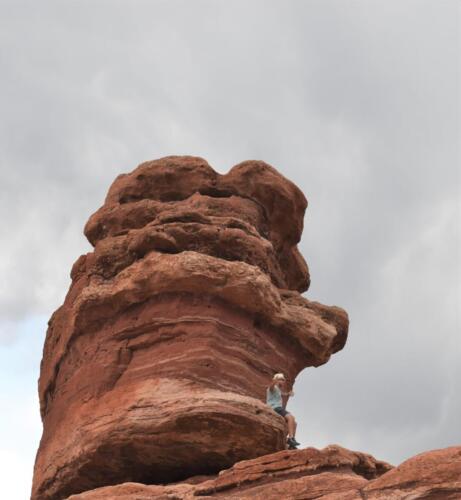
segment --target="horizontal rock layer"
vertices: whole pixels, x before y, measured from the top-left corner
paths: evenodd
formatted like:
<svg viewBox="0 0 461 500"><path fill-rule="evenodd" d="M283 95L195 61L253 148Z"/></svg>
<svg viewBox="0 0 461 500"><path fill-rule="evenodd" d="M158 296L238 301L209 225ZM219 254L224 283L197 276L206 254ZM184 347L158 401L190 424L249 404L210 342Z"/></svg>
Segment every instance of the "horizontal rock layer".
<svg viewBox="0 0 461 500"><path fill-rule="evenodd" d="M332 353L336 352L344 346L347 337L348 321L347 315L341 308L324 306L287 291L277 289L260 269L241 262L229 262L194 252L184 252L174 255L151 252L142 259L133 264L110 280L104 280L99 275L83 272L76 273L79 277L71 288L64 307L56 312L51 321L46 343L40 381L40 390L43 416L47 413L55 392L55 388L66 381L59 379L64 357L70 353L71 346L80 336L84 336L83 344L86 348L91 341L102 342L104 329L110 329L109 337L119 343L125 341L125 336L118 329L133 329L135 336L144 331L151 336L150 330L155 330L156 322L162 321L163 308L172 300L171 315L175 318L184 311L175 302L175 296L190 296L190 301L197 306L191 315L200 319L204 314L222 318L222 311L214 311L215 303L205 301L205 295L216 298L237 310L229 321L238 323L240 316L247 316L249 323L271 331L279 339L292 346L293 354L274 365L271 358L263 374L267 377L274 370L282 368L294 377L306 364L317 366L326 362ZM152 311L140 316L134 306L139 304L144 305L151 300L160 300L165 295L160 312ZM252 353L246 352L253 358L263 358L263 351L256 345ZM266 350L271 356L279 349L274 345ZM70 356L68 361L74 364L75 357ZM77 264L81 267L85 265L84 259ZM148 320L149 316L156 318L153 322Z"/></svg>
<svg viewBox="0 0 461 500"><path fill-rule="evenodd" d="M252 460L239 462L229 469L212 478L198 477L179 483L165 486L128 483L110 487L100 488L69 497L73 500L143 500L168 499L185 500L195 498L274 500L282 499L302 500L459 500L461 496L461 446L426 452L411 458L395 468L366 454L347 450L336 445L321 450L309 448L303 450L279 452Z"/></svg>
<svg viewBox="0 0 461 500"><path fill-rule="evenodd" d="M296 246L300 239L303 227L303 220L307 202L301 191L273 168L263 162L252 161L244 162L232 168L228 174L220 175L211 168L204 159L193 157L169 157L144 163L131 173L119 176L111 187L103 207L90 218L85 228L85 233L91 243L96 246L102 239L125 236L106 243L103 253L114 245L128 245L130 252L128 260L136 258L151 249L170 252L194 250L230 260L242 260L259 267L271 276L277 286L302 291L307 290L310 280L307 266Z"/></svg>
<svg viewBox="0 0 461 500"><path fill-rule="evenodd" d="M162 486L157 485L151 486L133 483L98 489L70 497L72 500L135 499L139 500L172 498L179 499L204 498L253 499L310 499L327 498L330 494L348 492L352 489L356 491L369 483L370 479L378 477L391 469L390 465L363 453L355 452L333 445L321 450L311 448L295 451L283 451L251 460L242 461L211 479L197 478L177 484Z"/></svg>

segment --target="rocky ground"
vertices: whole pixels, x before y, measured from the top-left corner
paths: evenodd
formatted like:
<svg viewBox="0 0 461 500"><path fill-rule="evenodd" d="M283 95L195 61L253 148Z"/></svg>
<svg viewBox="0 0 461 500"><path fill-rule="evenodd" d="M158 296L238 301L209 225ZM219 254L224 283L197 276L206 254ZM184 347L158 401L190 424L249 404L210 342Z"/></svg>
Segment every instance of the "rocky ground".
<svg viewBox="0 0 461 500"><path fill-rule="evenodd" d="M255 459L240 462L213 478L199 477L181 483L163 486L152 486L130 483L96 489L85 493L71 496L71 500L106 500L111 499L128 500L212 498L264 500L268 499L319 500L391 500L429 499L452 500L461 498L461 446L427 452L412 458L395 468L364 453L355 452L333 445L321 450L310 448L294 451L282 451Z"/></svg>

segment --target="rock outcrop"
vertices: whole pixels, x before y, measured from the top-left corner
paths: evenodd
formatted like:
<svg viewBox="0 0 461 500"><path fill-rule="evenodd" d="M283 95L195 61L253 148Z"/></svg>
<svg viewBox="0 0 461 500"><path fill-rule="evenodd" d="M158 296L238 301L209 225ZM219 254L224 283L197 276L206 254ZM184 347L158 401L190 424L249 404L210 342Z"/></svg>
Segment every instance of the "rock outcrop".
<svg viewBox="0 0 461 500"><path fill-rule="evenodd" d="M239 462L229 469L212 478L197 477L183 482L164 486L157 485L153 486L131 483L97 489L70 497L73 500L153 500L206 498L268 500L290 499L297 500L459 500L461 496L461 446L426 452L412 458L395 468L364 453L355 452L333 445L321 450L311 448L295 451L283 451L251 460Z"/></svg>
<svg viewBox="0 0 461 500"><path fill-rule="evenodd" d="M291 385L302 368L321 365L345 345L349 321L344 310L310 301L299 295L309 287L309 270L298 250L307 203L301 191L269 165L254 161L240 163L223 176L215 172L203 159L191 157L170 157L144 164L115 180L102 207L89 220L84 231L95 250L77 259L71 273L72 283L63 305L51 317L45 343L39 383L40 403L44 429L36 460L32 495L34 499L57 499L107 485L134 482L150 484L169 483L200 474L214 474L238 462L283 450L286 432L284 420L263 404L267 382L276 371L285 372Z"/></svg>
<svg viewBox="0 0 461 500"><path fill-rule="evenodd" d="M364 498L371 500L400 500L404 499L411 500L422 499L429 500L461 500L461 445L443 449L428 451L412 457L378 479L370 482L362 491ZM344 500L358 500L362 497L350 496Z"/></svg>
<svg viewBox="0 0 461 500"><path fill-rule="evenodd" d="M44 348L39 385L40 404L44 429L34 469L32 500L100 500L107 499L131 500L213 498L268 500L272 499L371 500L461 499L461 446L423 453L395 468L366 454L334 446L285 452L286 422L264 403L266 384L275 372L285 372L290 386L304 367L321 365L345 345L349 322L345 310L311 301L300 295L309 287L309 270L298 250L307 202L298 188L266 163L253 161L238 164L225 175L217 174L202 158L170 157L144 164L115 180L103 205L88 221L84 231L95 250L78 258L71 271L72 283L64 302L50 320Z"/></svg>
<svg viewBox="0 0 461 500"><path fill-rule="evenodd" d="M352 489L356 491L368 484L369 480L380 476L393 468L388 464L377 460L366 454L347 450L338 446L330 446L322 450L311 448L295 451L283 451L258 458L237 463L231 468L210 479L201 477L180 483L164 486L150 486L132 483L109 487L99 488L89 492L72 496L71 500L146 499L160 499L173 498L180 499L207 498L250 499L260 500L273 499L318 499L334 493L349 493Z"/></svg>

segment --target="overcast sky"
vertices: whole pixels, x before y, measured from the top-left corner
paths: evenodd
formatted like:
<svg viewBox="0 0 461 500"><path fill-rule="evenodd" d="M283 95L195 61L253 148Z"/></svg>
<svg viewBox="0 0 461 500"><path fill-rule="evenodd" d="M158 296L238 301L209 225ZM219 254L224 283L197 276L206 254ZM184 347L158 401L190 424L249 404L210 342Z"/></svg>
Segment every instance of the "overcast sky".
<svg viewBox="0 0 461 500"><path fill-rule="evenodd" d="M460 9L456 0L360 0L251 1L197 0L0 2L0 162L1 168L0 333L0 469L7 479L1 487L9 499L25 499L29 493L34 457L41 431L36 386L47 319L65 298L72 263L91 248L81 232L87 219L102 203L111 181L120 173L130 171L141 162L171 154L201 155L222 174L243 159L261 159L271 164L302 189L309 201L301 249L311 269L312 285L306 297L346 308L351 318L347 347L322 368L305 370L297 380L289 407L299 420L299 439L304 446L322 447L333 442L397 463L421 451L461 443L460 301L459 50Z"/></svg>

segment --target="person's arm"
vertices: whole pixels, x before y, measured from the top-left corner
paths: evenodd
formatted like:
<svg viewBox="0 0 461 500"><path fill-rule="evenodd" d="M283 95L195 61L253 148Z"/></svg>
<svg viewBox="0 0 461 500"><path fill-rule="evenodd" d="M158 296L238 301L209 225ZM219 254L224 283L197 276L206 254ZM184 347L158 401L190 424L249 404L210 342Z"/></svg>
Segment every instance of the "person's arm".
<svg viewBox="0 0 461 500"><path fill-rule="evenodd" d="M273 391L277 381L274 380L273 379L268 387L268 388L272 393Z"/></svg>
<svg viewBox="0 0 461 500"><path fill-rule="evenodd" d="M285 410L289 399L289 397L294 395L294 393L293 391L283 392L281 390L281 392L283 399L283 407Z"/></svg>

